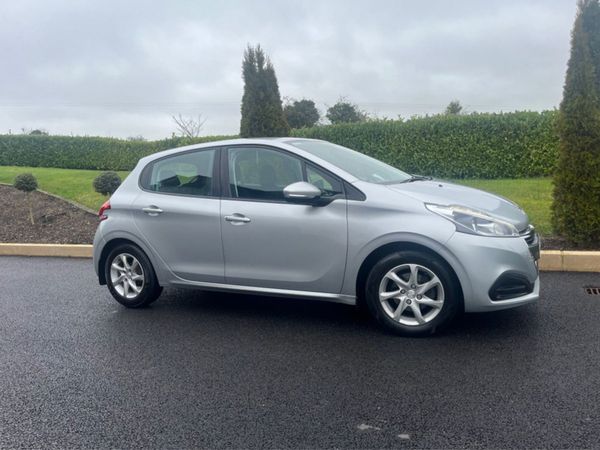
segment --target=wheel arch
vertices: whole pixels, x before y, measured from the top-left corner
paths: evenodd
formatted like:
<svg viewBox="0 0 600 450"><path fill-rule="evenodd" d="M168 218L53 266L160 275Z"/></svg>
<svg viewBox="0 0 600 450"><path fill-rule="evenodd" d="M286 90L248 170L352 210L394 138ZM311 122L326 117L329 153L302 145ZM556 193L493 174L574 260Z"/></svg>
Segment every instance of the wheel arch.
<svg viewBox="0 0 600 450"><path fill-rule="evenodd" d="M461 306L464 311L464 289L463 284L452 264L442 254L425 245L408 241L394 241L382 245L373 250L362 262L358 271L356 279L356 300L358 305L362 307L366 305L364 295L368 274L375 263L384 257L399 251L411 250L429 254L438 258L446 265L458 288Z"/></svg>
<svg viewBox="0 0 600 450"><path fill-rule="evenodd" d="M139 249L148 259L155 269L153 262L150 256L146 250L136 242L130 239L122 237L117 237L110 240L106 243L102 249L98 262L98 276L100 285L106 285L107 282L104 268L105 266L106 260L111 251L118 246L126 244L128 245L132 245Z"/></svg>

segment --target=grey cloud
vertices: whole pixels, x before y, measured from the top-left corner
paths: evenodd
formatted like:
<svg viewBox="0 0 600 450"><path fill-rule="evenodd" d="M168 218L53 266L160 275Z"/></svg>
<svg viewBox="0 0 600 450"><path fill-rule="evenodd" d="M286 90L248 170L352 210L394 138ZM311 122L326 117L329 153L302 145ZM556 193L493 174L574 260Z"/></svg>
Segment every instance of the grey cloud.
<svg viewBox="0 0 600 450"><path fill-rule="evenodd" d="M0 30L0 51L5 55L0 76L0 132L42 126L53 133L128 136L140 134L152 139L168 136L174 129L170 114L202 114L206 117L205 134L237 133L242 85L240 70L242 53L247 43L261 43L273 59L283 96L315 99L322 110L343 94L368 111L390 117L440 112L450 100L457 98L471 110L486 111L551 108L559 105L569 47L569 33L575 13L575 1L405 1L224 1L220 2L178 1L150 2L136 1L26 1L2 3L0 11L4 26Z"/></svg>

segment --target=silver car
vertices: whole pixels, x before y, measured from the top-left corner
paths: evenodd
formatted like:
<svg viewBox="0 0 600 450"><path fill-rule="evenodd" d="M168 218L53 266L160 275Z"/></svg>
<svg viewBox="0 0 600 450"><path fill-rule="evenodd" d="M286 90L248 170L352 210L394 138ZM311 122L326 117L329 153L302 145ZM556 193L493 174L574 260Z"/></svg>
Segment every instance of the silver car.
<svg viewBox="0 0 600 450"><path fill-rule="evenodd" d="M292 138L224 140L168 150L143 158L99 212L100 222L94 241L94 264L99 280L122 305L133 308L145 306L156 300L165 286L172 286L288 297L312 298L354 305L365 305L376 320L391 331L405 335L428 335L449 322L459 311L474 312L499 310L535 302L539 297L539 240L524 211L511 201L479 190L409 174L356 151L324 141Z"/></svg>

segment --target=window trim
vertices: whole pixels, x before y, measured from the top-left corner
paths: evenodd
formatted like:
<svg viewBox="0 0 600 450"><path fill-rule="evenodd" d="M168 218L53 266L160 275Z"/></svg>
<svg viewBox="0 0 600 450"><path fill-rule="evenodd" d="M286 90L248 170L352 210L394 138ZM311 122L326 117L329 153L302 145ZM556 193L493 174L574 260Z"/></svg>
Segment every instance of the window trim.
<svg viewBox="0 0 600 450"><path fill-rule="evenodd" d="M339 199L348 199L346 185L346 181L314 162L302 156L280 147L261 144L243 143L245 144L237 144L221 147L221 172L220 176L221 182L221 198L227 200L267 203L286 204L304 206L300 204L289 202L285 200L276 200L232 197L229 180L229 149L240 148L259 148L279 152L295 158L299 159L302 165L302 175L305 182L307 178L306 169L306 164L309 164L321 170L336 180L340 181L343 191L341 194L328 198L329 203Z"/></svg>
<svg viewBox="0 0 600 450"><path fill-rule="evenodd" d="M138 178L138 187L143 191L155 194L182 197L196 198L213 199L217 199L221 198L221 185L220 180L222 171L221 170L221 158L220 158L222 146L217 146L213 147L207 147L191 149L169 154L152 160L145 165ZM147 180L149 174L156 163L163 160L192 153L199 153L204 151L214 151L211 185L209 195L201 195L167 192L155 191L148 189L143 186L142 180Z"/></svg>
<svg viewBox="0 0 600 450"><path fill-rule="evenodd" d="M305 181L309 183L308 178L308 170L309 168L313 170L320 171L324 172L326 176L329 176L339 183L341 189L341 193L335 195L330 197L325 197L328 198L334 199L343 197L347 199L347 195L344 180L341 179L332 174L313 162L309 161L304 161L302 165L303 171L303 176Z"/></svg>

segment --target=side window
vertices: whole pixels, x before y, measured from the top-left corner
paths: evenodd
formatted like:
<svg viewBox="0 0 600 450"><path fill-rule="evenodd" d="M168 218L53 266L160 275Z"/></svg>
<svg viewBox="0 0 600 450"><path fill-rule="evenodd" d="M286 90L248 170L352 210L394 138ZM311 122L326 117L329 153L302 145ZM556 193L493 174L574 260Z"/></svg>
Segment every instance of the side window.
<svg viewBox="0 0 600 450"><path fill-rule="evenodd" d="M208 196L212 194L213 176L213 170L216 150L201 150L167 157L154 162L142 178L142 187L151 191L175 194L199 196Z"/></svg>
<svg viewBox="0 0 600 450"><path fill-rule="evenodd" d="M228 149L229 173L229 179L231 195L235 198L266 200L284 200L283 189L289 184L303 180L302 163L299 159L278 151L262 148L244 147L246 148L232 148Z"/></svg>
<svg viewBox="0 0 600 450"><path fill-rule="evenodd" d="M341 182L317 167L307 164L306 169L307 177L307 181L319 188L323 192L322 197L331 197L336 195L343 194L343 190Z"/></svg>

